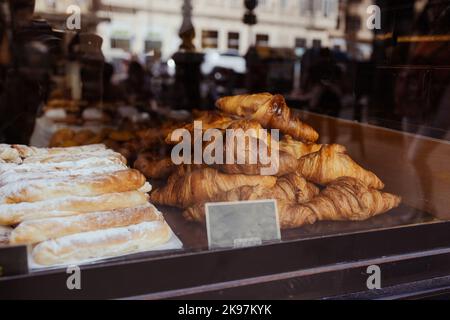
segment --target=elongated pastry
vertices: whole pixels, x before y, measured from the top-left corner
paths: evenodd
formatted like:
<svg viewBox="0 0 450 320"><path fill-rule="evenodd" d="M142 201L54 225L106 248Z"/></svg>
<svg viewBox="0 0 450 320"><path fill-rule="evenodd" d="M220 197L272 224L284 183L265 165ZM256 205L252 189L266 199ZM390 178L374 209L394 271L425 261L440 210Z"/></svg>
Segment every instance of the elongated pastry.
<svg viewBox="0 0 450 320"><path fill-rule="evenodd" d="M64 264L77 263L92 259L106 258L141 252L149 250L170 240L171 234L170 228L164 221L155 221L151 222L146 222L136 225L125 227L94 231L71 235L43 242L37 245L32 251L32 258L37 264L46 266Z"/></svg>
<svg viewBox="0 0 450 320"><path fill-rule="evenodd" d="M312 143L305 143L300 141L294 140L290 135L285 135L281 141L279 142L279 146L280 150L288 153L298 159L302 158L302 157L315 152L319 151L323 146L318 144Z"/></svg>
<svg viewBox="0 0 450 320"><path fill-rule="evenodd" d="M117 161L126 164L127 160L119 153L117 153L111 150L103 150L101 151L89 152L77 154L66 154L44 155L32 156L24 159L23 164L34 163L58 163L72 161L79 161L85 159L100 158L113 159L117 159Z"/></svg>
<svg viewBox="0 0 450 320"><path fill-rule="evenodd" d="M397 196L379 191L368 187L363 183L355 178L343 177L333 182L325 189L309 201L300 204L276 195L269 199L277 199L280 224L281 228L285 229L296 228L319 221L329 220L330 221L362 221L377 215L382 214L398 206L401 202L401 198ZM261 198L253 193L249 196L248 192L252 192L252 190L243 188L240 190L234 190L228 193L218 201L254 200ZM184 215L188 220L203 222L205 219L204 205L197 205L185 210Z"/></svg>
<svg viewBox="0 0 450 320"><path fill-rule="evenodd" d="M77 147L59 148L39 148L22 145L12 145L13 148L18 151L21 157L24 158L35 156L56 155L59 154L67 155L72 154L79 154L99 151L106 150L106 146L102 144L97 144L95 145L81 146Z"/></svg>
<svg viewBox="0 0 450 320"><path fill-rule="evenodd" d="M384 188L384 183L373 173L364 169L351 159L347 152L345 147L340 145L324 145L319 151L302 157L299 161L299 172L307 179L311 181L322 185L326 185L335 180L341 177L352 177L360 180L369 187L375 188L380 190Z"/></svg>
<svg viewBox="0 0 450 320"><path fill-rule="evenodd" d="M112 210L145 205L148 201L148 195L137 191L130 191L132 192L114 193L91 197L70 196L61 198L30 203L6 204L0 205L0 225L15 225L27 220L55 217L68 216L91 212Z"/></svg>
<svg viewBox="0 0 450 320"><path fill-rule="evenodd" d="M8 245L10 241L10 236L13 229L9 227L0 226L0 246L3 245Z"/></svg>
<svg viewBox="0 0 450 320"><path fill-rule="evenodd" d="M50 175L52 179L56 178L79 177L94 176L106 174L121 171L128 169L126 165L120 164L114 164L108 166L102 167L84 168L71 170L67 170L51 171L51 174L47 171L42 171L35 172L35 171L16 173L18 172L7 172L0 174L0 188L6 185L23 181L48 179Z"/></svg>
<svg viewBox="0 0 450 320"><path fill-rule="evenodd" d="M271 188L268 188L260 186L245 186L234 189L224 193L217 194L211 201L218 202L231 202L238 201L261 200L269 200L274 199L278 201L279 211L281 212L280 204L297 204L306 203L311 200L319 194L319 189L313 184L308 182L297 173L294 173L278 178L275 186ZM205 218L204 204L197 204L185 210L183 214L186 219L190 221L198 221L203 222Z"/></svg>
<svg viewBox="0 0 450 320"><path fill-rule="evenodd" d="M162 215L151 203L143 206L99 212L88 213L75 216L51 218L32 220L23 222L12 231L10 238L10 244L33 244L73 234L99 230L123 227L152 221L163 220Z"/></svg>
<svg viewBox="0 0 450 320"><path fill-rule="evenodd" d="M123 161L116 157L108 157L106 158L88 158L79 160L71 161L67 161L56 163L28 163L19 165L15 164L8 163L4 164L0 164L0 174L7 172L21 173L26 172L49 172L69 170L73 170L87 168L92 169L92 168L109 166L114 165L124 165Z"/></svg>
<svg viewBox="0 0 450 320"><path fill-rule="evenodd" d="M53 178L28 181L27 180L4 186L0 188L0 204L11 204L23 202L35 202L59 198L69 196L96 196L104 194L125 192L137 190L145 185L146 179L138 170L124 170L116 172L101 175L57 178Z"/></svg>
<svg viewBox="0 0 450 320"><path fill-rule="evenodd" d="M318 133L310 126L304 123L297 117L292 114L290 109L286 104L284 97L280 95L272 95L268 93L261 93L263 94L241 95L229 97L225 97L217 101L216 106L223 112L258 121L264 128L268 128L279 129L282 133L290 135L295 138L307 142L316 142L319 137Z"/></svg>
<svg viewBox="0 0 450 320"><path fill-rule="evenodd" d="M154 190L150 196L151 202L161 205L165 205L183 208L187 208L197 203L202 203L210 201L217 194L229 191L238 187L248 185L253 186L260 185L264 187L270 188L274 186L277 179L271 176L230 175L221 173L215 169L208 168L194 171L182 176L174 174L170 177L166 186L162 188Z"/></svg>

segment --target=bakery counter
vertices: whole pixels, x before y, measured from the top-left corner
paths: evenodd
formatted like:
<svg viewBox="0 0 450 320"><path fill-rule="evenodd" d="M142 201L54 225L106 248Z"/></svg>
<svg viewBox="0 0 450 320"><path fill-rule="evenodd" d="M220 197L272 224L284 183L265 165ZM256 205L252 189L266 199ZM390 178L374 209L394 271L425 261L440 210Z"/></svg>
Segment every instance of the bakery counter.
<svg viewBox="0 0 450 320"><path fill-rule="evenodd" d="M81 266L81 290L69 290L66 285L69 275L65 269L46 270L10 277L0 277L0 299L27 298L55 299L139 298L146 299L177 298L309 299L349 297L398 297L407 298L438 295L450 291L450 246L449 195L450 189L450 143L312 114L303 113L305 120L322 130L322 143L336 142L345 144L352 157L363 165L376 171L386 183L388 191L400 195L404 203L388 213L360 222L320 222L299 228L281 231L282 240L248 248L209 250L206 229L202 224L186 222L179 209L158 206L168 224L184 245L181 250L137 254ZM381 290L368 290L369 266L380 267Z"/></svg>

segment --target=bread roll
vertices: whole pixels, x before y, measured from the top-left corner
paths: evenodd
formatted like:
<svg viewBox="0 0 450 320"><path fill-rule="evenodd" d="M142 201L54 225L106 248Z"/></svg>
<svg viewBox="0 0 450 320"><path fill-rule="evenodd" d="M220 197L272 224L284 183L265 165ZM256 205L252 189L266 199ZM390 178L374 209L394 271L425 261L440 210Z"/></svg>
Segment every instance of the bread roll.
<svg viewBox="0 0 450 320"><path fill-rule="evenodd" d="M65 154L65 155L72 154L79 154L89 152L94 152L99 151L106 150L106 146L102 144L98 144L94 145L82 146L77 147L61 148L41 148L31 147L23 145L13 145L12 147L17 150L22 158L26 158L34 156L50 155Z"/></svg>
<svg viewBox="0 0 450 320"><path fill-rule="evenodd" d="M29 172L51 172L58 171L73 170L87 168L91 169L94 168L109 166L114 165L124 165L123 160L116 157L109 157L105 158L90 158L71 161L67 161L56 163L28 163L19 165L10 163L0 164L0 174L8 172L18 173Z"/></svg>
<svg viewBox="0 0 450 320"><path fill-rule="evenodd" d="M114 159L125 164L127 163L126 159L122 155L111 150L106 150L102 151L98 151L78 154L67 154L45 155L33 156L24 159L23 164L32 163L57 163L71 161L77 161L85 159L98 158Z"/></svg>
<svg viewBox="0 0 450 320"><path fill-rule="evenodd" d="M161 214L152 204L131 208L100 212L88 213L75 216L41 219L26 221L22 223L12 232L10 240L11 244L32 244L73 234L98 230L122 227L163 219Z"/></svg>
<svg viewBox="0 0 450 320"><path fill-rule="evenodd" d="M53 171L50 173L45 171L41 172L33 172L35 171L17 173L13 171L14 172L5 172L0 175L0 187L4 186L8 184L15 183L22 181L48 179L51 174L51 178L76 177L80 177L93 176L105 174L120 171L126 170L129 168L123 164L114 164L107 166L103 167L83 168L78 168L61 171Z"/></svg>
<svg viewBox="0 0 450 320"><path fill-rule="evenodd" d="M166 243L171 238L171 232L169 226L164 222L158 220L153 222L145 222L140 224L126 227L102 230L76 234L40 243L32 250L32 257L37 264L46 266L62 264L76 263L95 258L102 258L111 257L140 252L148 250L158 245Z"/></svg>
<svg viewBox="0 0 450 320"><path fill-rule="evenodd" d="M106 194L100 196L90 197L69 196L61 198L30 203L8 204L0 205L0 225L15 225L27 220L76 215L89 212L104 211L134 207L144 205L148 202L148 195L137 191Z"/></svg>
<svg viewBox="0 0 450 320"><path fill-rule="evenodd" d="M88 197L111 193L127 192L137 190L145 185L146 179L138 170L124 170L122 171L94 176L87 176L43 179L28 181L24 181L0 187L0 204L11 204L25 202L35 202L70 196L86 196Z"/></svg>

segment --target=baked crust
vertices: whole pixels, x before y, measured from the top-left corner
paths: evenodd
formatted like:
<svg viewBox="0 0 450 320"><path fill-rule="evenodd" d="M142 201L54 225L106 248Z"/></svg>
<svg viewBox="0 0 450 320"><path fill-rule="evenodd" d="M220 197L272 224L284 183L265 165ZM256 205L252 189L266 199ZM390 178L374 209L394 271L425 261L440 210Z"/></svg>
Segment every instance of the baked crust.
<svg viewBox="0 0 450 320"><path fill-rule="evenodd" d="M144 205L148 202L148 195L137 191L120 193L113 193L92 197L86 197L70 196L61 198L30 203L6 204L0 205L0 225L15 225L27 220L55 217L70 216L91 212L104 211L134 207Z"/></svg>
<svg viewBox="0 0 450 320"><path fill-rule="evenodd" d="M20 224L11 234L10 240L11 244L32 244L69 235L80 233L113 228L123 227L152 221L163 220L162 214L151 204L132 208L119 209L110 211L88 213L75 216L41 219L26 221Z"/></svg>
<svg viewBox="0 0 450 320"><path fill-rule="evenodd" d="M95 258L107 258L150 250L156 246L165 243L170 239L171 235L170 227L165 222L159 221L146 222L136 225L126 227L101 230L71 235L43 242L34 247L32 254L33 259L37 264L46 266L79 262Z"/></svg>
<svg viewBox="0 0 450 320"><path fill-rule="evenodd" d="M138 170L124 170L107 174L92 176L86 176L43 179L18 182L4 186L0 188L0 204L11 204L25 202L35 202L59 198L69 196L84 196L88 197L111 193L117 193L137 190L145 185L146 179Z"/></svg>
<svg viewBox="0 0 450 320"><path fill-rule="evenodd" d="M61 148L39 148L22 145L12 145L12 148L16 149L22 158L26 158L34 156L55 155L59 154L64 155L75 154L79 154L89 152L103 151L106 150L106 146L102 144L94 144L96 145L91 145L75 147Z"/></svg>

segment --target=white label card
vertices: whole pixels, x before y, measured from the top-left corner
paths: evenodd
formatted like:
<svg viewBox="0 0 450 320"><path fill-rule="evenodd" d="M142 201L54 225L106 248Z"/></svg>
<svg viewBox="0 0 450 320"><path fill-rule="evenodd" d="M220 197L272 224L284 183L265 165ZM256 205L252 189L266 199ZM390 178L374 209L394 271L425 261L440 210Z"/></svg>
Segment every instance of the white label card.
<svg viewBox="0 0 450 320"><path fill-rule="evenodd" d="M277 208L277 204L275 200L264 200L260 201L227 202L223 203L209 203L205 205L209 249L228 248L240 248L260 245L264 242L281 240L281 235Z"/></svg>

